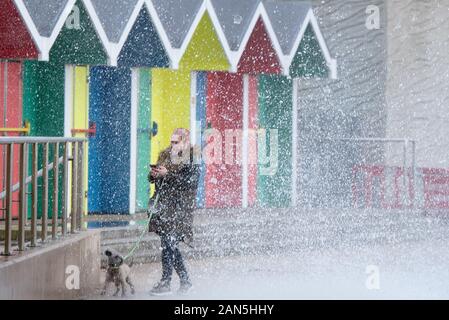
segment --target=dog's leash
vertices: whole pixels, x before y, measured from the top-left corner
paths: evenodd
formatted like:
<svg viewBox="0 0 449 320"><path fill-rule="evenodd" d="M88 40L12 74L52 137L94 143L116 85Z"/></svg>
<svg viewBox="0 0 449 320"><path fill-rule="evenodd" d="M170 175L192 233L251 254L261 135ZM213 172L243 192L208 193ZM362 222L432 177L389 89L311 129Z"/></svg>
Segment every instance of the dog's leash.
<svg viewBox="0 0 449 320"><path fill-rule="evenodd" d="M159 193L157 193L152 209L149 209L149 213L145 227L142 231L139 238L130 251L124 258L124 260L126 260L133 255L135 251L139 246L143 238L149 227L151 220L156 209L156 206L159 200ZM165 179L163 179L161 186L161 187L165 184Z"/></svg>

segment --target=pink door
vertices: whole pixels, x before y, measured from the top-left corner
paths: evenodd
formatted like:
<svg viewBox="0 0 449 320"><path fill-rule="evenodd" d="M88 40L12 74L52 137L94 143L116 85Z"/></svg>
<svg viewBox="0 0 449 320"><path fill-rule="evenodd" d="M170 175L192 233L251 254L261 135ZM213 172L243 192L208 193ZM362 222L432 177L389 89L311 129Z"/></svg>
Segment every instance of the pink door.
<svg viewBox="0 0 449 320"><path fill-rule="evenodd" d="M18 133L4 131L5 128L19 128L23 127L22 118L22 65L18 62L0 62L0 128L2 128L2 132L0 132L1 136L18 136ZM0 192L5 191L6 177L6 165L5 167L6 150L6 146L1 146L0 159L0 171L1 175L0 182ZM13 185L19 182L19 146L14 146L14 152L13 175ZM17 217L18 211L18 192L13 193L13 217ZM4 197L0 202L1 208L5 207ZM0 219L4 218L4 211L0 209Z"/></svg>
<svg viewBox="0 0 449 320"><path fill-rule="evenodd" d="M243 124L243 104L242 79L241 75L224 72L209 72L207 78L207 96L206 119L206 129L213 129L221 141L221 149L217 144L213 151L222 155L217 156L215 153L214 158L218 163L210 163L209 157L205 157L206 164L205 187L205 204L207 208L216 207L240 207L242 202L242 177L241 154L240 155L242 137L241 132ZM209 137L206 141L208 148L212 145L217 137Z"/></svg>

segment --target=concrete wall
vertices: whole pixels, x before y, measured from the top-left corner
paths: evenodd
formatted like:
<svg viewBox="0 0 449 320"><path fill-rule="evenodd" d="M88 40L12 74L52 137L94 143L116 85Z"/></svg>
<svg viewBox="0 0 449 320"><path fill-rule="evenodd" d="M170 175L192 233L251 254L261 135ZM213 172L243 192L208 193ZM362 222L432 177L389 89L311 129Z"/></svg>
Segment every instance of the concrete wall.
<svg viewBox="0 0 449 320"><path fill-rule="evenodd" d="M299 95L299 162L298 175L300 179L298 189L299 198L304 206L350 206L351 192L351 180L350 167L358 164L374 164L392 166L403 166L403 145L398 143L365 143L355 144L328 142L323 138L348 137L367 137L417 140L416 163L417 167L449 168L449 115L449 13L446 0L311 0L332 56L337 59L339 79L335 81L324 79L301 79ZM380 9L379 29L370 30L366 27L367 9L372 4ZM407 154L407 165L411 166L412 153L409 147Z"/></svg>
<svg viewBox="0 0 449 320"><path fill-rule="evenodd" d="M88 231L71 236L64 240L48 244L41 248L36 248L11 257L0 257L0 299L73 299L85 296L91 293L100 286L100 231ZM66 281L73 273L66 274L67 266L77 266L79 270L79 289L69 290L66 285Z"/></svg>
<svg viewBox="0 0 449 320"><path fill-rule="evenodd" d="M303 206L351 206L352 167L357 164L370 163L383 164L385 144L379 143L358 143L330 141L324 139L372 137L385 137L387 110L385 97L387 53L387 28L369 30L366 25L368 5L376 5L380 10L380 25L386 25L387 17L385 0L361 0L357 1L341 0L313 0L312 5L332 56L338 63L338 80L322 79L301 79L298 96L299 124L299 179L298 194Z"/></svg>
<svg viewBox="0 0 449 320"><path fill-rule="evenodd" d="M404 137L417 140L417 165L421 167L449 167L449 127L448 123L449 105L449 19L448 2L444 0L387 0L388 22L386 26L388 32L388 71L386 96L388 109L387 126L387 137ZM400 150L389 148L387 152L387 164L397 164L400 160Z"/></svg>

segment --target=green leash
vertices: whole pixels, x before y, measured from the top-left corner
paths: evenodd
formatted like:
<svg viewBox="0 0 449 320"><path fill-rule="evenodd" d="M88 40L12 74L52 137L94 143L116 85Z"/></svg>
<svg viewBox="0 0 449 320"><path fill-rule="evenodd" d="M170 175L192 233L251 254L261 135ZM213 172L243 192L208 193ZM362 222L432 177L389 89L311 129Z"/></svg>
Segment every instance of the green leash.
<svg viewBox="0 0 449 320"><path fill-rule="evenodd" d="M138 240L130 251L124 258L124 260L126 260L133 255L135 251L139 246L142 240L144 235L147 231L149 227L150 222L152 218L157 204L159 200L159 193L158 193L154 202L153 207L150 211L149 209L149 214L145 227L142 231ZM162 187L165 181L165 178L160 186Z"/></svg>

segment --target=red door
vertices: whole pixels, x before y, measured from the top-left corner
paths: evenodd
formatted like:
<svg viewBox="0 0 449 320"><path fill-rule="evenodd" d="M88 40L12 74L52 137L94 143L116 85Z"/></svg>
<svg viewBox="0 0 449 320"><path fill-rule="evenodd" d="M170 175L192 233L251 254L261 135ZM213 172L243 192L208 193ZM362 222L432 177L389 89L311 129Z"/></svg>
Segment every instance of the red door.
<svg viewBox="0 0 449 320"><path fill-rule="evenodd" d="M208 149L205 153L206 168L205 181L205 207L210 208L239 207L243 206L243 192L247 192L248 205L253 206L256 202L257 167L258 91L258 83L257 76L249 76L248 91L248 148L246 157L248 162L248 180L247 191L243 187L243 169L242 164L243 156L242 152L243 142L242 130L244 125L243 120L244 109L243 104L243 75L224 72L209 72L207 76L206 129L213 129L221 141L221 148L212 148L216 135L207 135L206 145ZM212 157L221 163L211 163L209 154L212 150L220 153L220 157Z"/></svg>
<svg viewBox="0 0 449 320"><path fill-rule="evenodd" d="M0 62L0 128L19 128L23 127L22 118L22 65L18 62ZM1 147L0 160L0 171L1 175L0 182L0 193L5 191L6 175L6 168L5 164L6 152L6 147L2 145ZM19 182L19 147L15 145L14 150L13 181L13 185ZM17 217L18 211L18 192L13 193L13 217ZM19 133L5 132L0 132L1 136L17 136ZM5 207L5 200L4 198L0 200L1 209ZM0 219L4 217L4 211L0 209Z"/></svg>
<svg viewBox="0 0 449 320"><path fill-rule="evenodd" d="M209 157L205 157L206 164L205 187L205 204L207 208L228 207L241 207L242 201L242 175L241 152L243 117L243 105L242 76L225 72L209 72L207 78L207 92L206 129L214 129L214 132L220 135L221 147L214 148L214 152L220 152L221 156L213 158L220 163L210 163ZM215 140L216 136L209 136L206 141L207 149Z"/></svg>
<svg viewBox="0 0 449 320"><path fill-rule="evenodd" d="M257 199L257 185L258 163L258 150L257 146L258 142L258 135L257 131L259 127L258 120L258 76L249 76L248 93L249 94L248 99L249 106L248 107L248 127L249 131L248 138L248 205L253 207L256 203Z"/></svg>

